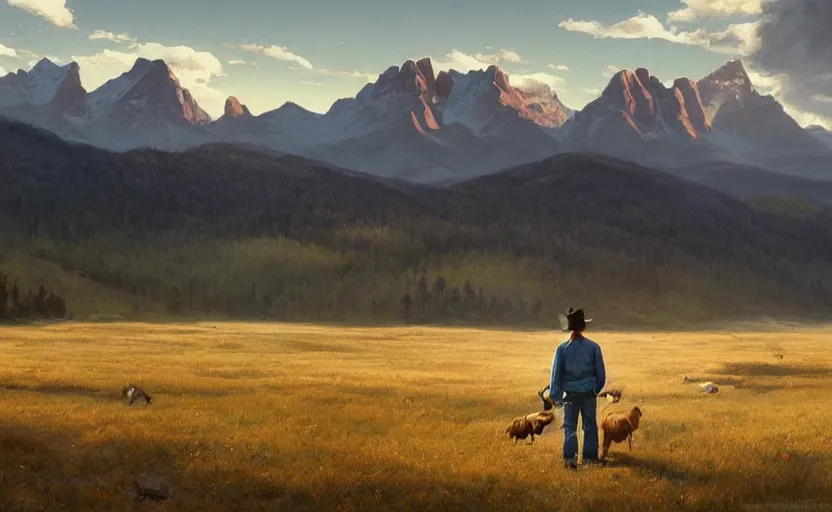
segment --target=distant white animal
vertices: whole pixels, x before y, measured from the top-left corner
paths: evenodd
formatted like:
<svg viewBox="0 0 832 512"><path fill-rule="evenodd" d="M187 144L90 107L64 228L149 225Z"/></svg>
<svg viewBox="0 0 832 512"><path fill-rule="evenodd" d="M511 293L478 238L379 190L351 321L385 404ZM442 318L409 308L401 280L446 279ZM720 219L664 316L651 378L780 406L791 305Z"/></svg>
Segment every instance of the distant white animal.
<svg viewBox="0 0 832 512"><path fill-rule="evenodd" d="M710 394L719 392L719 389L717 385L710 381L704 382L699 385L701 392Z"/></svg>

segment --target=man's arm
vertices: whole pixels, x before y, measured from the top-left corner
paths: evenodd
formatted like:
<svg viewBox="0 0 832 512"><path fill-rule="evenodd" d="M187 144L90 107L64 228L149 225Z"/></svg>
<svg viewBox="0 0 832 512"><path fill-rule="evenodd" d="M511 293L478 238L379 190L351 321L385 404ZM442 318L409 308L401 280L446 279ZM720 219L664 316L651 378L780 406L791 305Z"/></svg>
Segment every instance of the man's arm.
<svg viewBox="0 0 832 512"><path fill-rule="evenodd" d="M596 344L595 365L596 381L596 385L595 394L598 394L604 387L606 379L605 365L602 353L600 346Z"/></svg>
<svg viewBox="0 0 832 512"><path fill-rule="evenodd" d="M562 346L558 346L555 352L552 365L550 385L550 396L553 402L561 400L563 395L562 387L563 371L563 367Z"/></svg>

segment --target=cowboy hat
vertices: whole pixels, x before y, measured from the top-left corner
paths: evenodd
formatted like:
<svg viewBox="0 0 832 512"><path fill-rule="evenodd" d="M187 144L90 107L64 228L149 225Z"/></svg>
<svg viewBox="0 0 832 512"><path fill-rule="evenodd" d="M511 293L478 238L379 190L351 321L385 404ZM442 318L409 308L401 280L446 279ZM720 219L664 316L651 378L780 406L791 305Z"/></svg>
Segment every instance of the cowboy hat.
<svg viewBox="0 0 832 512"><path fill-rule="evenodd" d="M559 315L562 330L564 331L583 330L586 326L586 324L592 322L592 319L586 319L583 309L576 309L569 307L565 315L563 314Z"/></svg>

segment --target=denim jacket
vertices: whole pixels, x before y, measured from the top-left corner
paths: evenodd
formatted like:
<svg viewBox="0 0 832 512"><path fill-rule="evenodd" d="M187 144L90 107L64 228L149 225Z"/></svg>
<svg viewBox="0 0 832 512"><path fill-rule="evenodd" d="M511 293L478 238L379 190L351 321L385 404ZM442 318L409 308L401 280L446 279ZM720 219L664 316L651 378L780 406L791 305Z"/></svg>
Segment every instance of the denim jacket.
<svg viewBox="0 0 832 512"><path fill-rule="evenodd" d="M579 335L562 343L556 349L552 365L550 388L550 395L553 401L562 399L564 392L574 392L598 394L604 386L606 378L604 362L600 345L587 338Z"/></svg>

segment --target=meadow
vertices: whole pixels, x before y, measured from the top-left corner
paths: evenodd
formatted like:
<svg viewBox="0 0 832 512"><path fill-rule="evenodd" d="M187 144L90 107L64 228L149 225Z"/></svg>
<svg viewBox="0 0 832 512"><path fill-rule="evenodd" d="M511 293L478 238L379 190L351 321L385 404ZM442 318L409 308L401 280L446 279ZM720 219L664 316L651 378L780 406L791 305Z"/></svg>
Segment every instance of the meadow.
<svg viewBox="0 0 832 512"><path fill-rule="evenodd" d="M613 387L624 390L622 401L610 409L642 408L644 414L632 453L623 445L614 445L609 466L566 471L560 460L561 430L553 427L531 445L513 444L503 431L513 417L540 409L535 392L547 383L553 350L564 335L549 331L512 331L421 327L356 328L282 323L70 323L0 327L0 511L48 510L363 510L769 510L832 509L832 331L822 328L762 324L673 332L627 331L587 333L602 345ZM135 479L158 478L170 486L169 500L136 502ZM119 391L128 381L140 385L156 398L153 406L127 406ZM682 384L684 377L711 379L721 386L718 394L702 395L695 384Z"/></svg>

